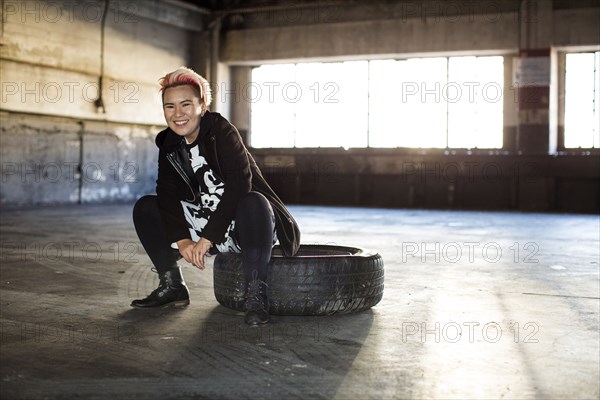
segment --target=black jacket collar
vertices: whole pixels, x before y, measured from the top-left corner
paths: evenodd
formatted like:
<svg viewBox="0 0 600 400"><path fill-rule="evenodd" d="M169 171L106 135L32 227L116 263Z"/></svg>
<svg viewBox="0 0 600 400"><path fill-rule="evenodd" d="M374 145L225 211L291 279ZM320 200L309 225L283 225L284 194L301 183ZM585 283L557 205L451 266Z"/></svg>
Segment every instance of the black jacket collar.
<svg viewBox="0 0 600 400"><path fill-rule="evenodd" d="M156 145L161 149L170 152L175 150L185 142L185 139L173 132L170 128L167 128L158 134L155 140ZM201 143L205 141L211 130L219 114L207 110L201 119L199 137Z"/></svg>

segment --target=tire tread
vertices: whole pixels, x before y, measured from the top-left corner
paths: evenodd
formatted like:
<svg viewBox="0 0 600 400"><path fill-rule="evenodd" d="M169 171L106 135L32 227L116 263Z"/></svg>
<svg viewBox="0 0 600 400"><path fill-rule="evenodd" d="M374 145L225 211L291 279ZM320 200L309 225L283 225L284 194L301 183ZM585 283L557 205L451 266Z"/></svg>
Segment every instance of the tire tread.
<svg viewBox="0 0 600 400"><path fill-rule="evenodd" d="M353 313L363 311L376 305L382 299L384 286L384 274L383 261L380 255L361 249L337 246L303 245L299 254L306 253L319 254L315 256L285 257L275 256L271 259L267 281L270 304L270 313L274 315L325 315ZM219 253L214 262L214 291L216 300L223 306L239 311L244 311L245 278L241 269L241 255L237 253ZM276 245L274 254L279 250Z"/></svg>

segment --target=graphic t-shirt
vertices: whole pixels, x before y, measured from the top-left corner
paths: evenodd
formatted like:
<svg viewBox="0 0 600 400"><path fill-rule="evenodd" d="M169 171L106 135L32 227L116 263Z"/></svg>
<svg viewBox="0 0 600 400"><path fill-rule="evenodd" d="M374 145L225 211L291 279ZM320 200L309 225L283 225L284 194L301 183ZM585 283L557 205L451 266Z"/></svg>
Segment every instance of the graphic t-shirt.
<svg viewBox="0 0 600 400"><path fill-rule="evenodd" d="M188 155L199 186L200 198L200 204L198 205L182 201L185 216L190 228L190 232L193 241L198 241L202 235L202 231L208 222L212 214L216 209L223 195L225 188L225 183L217 178L205 159L200 153L198 142L191 145L187 145ZM234 237L235 220L232 220L225 234L225 239L220 243L214 243L218 250L222 252L241 252L241 249Z"/></svg>

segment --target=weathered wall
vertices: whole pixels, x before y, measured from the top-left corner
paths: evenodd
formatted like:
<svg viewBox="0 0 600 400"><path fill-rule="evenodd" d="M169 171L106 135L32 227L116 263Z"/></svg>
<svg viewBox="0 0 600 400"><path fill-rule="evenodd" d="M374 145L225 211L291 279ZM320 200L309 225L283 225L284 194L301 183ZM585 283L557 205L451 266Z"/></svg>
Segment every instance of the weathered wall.
<svg viewBox="0 0 600 400"><path fill-rule="evenodd" d="M512 155L502 151L487 152L467 151L380 149L254 149L253 153L265 176L284 201L299 204L316 204L383 207L537 211L600 213L600 157L565 155L560 157Z"/></svg>
<svg viewBox="0 0 600 400"><path fill-rule="evenodd" d="M0 156L2 168L2 189L0 193L0 205L5 206L27 206L43 204L103 202L133 200L142 194L154 192L154 183L156 179L156 148L152 140L158 128L144 125L123 124L99 121L91 121L21 114L16 115L2 112L0 116Z"/></svg>
<svg viewBox="0 0 600 400"><path fill-rule="evenodd" d="M194 11L157 1L111 1L105 20L104 40L102 44L102 18L105 2L100 0L66 1L45 1L39 0L17 1L5 0L3 4L0 56L1 99L0 108L0 135L2 178L0 204L4 206L24 206L37 204L98 202L131 200L154 190L157 151L152 139L164 124L157 83L161 76L181 65L203 66L202 51L191 57L190 50L194 42L201 34L203 16ZM101 74L103 108L97 105Z"/></svg>
<svg viewBox="0 0 600 400"><path fill-rule="evenodd" d="M539 47L554 46L582 46L599 45L600 29L597 22L600 17L600 5L596 2L571 2L571 8L558 8L555 0L532 0L525 2L511 0L497 1L490 0L472 1L427 1L391 2L374 1L369 4L340 5L303 8L295 6L258 13L247 13L228 17L236 21L224 35L220 61L234 65L306 60L400 57L437 54L516 53L525 45ZM585 7L574 7L578 3ZM530 10L525 14L524 7Z"/></svg>

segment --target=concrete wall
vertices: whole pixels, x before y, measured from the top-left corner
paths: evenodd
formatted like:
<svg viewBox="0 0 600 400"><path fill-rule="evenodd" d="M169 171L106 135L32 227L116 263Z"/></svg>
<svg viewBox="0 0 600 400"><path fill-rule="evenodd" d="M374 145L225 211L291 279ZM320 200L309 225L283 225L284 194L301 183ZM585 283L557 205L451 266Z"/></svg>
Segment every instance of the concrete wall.
<svg viewBox="0 0 600 400"><path fill-rule="evenodd" d="M191 51L203 28L203 15L190 9L158 1L111 1L105 20L103 42L102 37L102 18L105 2L100 0L68 1L18 1L5 0L3 4L0 56L1 101L0 106L0 138L2 173L1 206L25 206L38 204L99 202L131 200L154 190L157 151L152 140L164 123L158 90L158 78L181 65L195 66L202 74L206 55L199 51L192 58ZM99 79L102 74L102 107L98 107Z"/></svg>
<svg viewBox="0 0 600 400"><path fill-rule="evenodd" d="M517 54L520 47L543 48L549 46L598 46L600 33L597 21L600 16L600 5L596 2L573 1L570 9L556 9L556 2L548 0L458 1L427 1L391 2L373 1L368 4L340 5L303 8L293 4L266 12L238 14L227 17L238 23L231 22L232 30L225 31L220 58L221 62L238 65L245 64L255 65L268 62L311 60L401 57L438 54ZM584 7L574 8L579 3Z"/></svg>
<svg viewBox="0 0 600 400"><path fill-rule="evenodd" d="M296 204L316 204L402 208L426 208L600 213L600 157L573 155L560 156L512 155L502 151L486 152L469 151L376 149L254 149L253 153L266 178L284 201Z"/></svg>
<svg viewBox="0 0 600 400"><path fill-rule="evenodd" d="M152 140L158 127L97 121L72 119L0 112L0 157L2 161L2 185L0 200L2 206L27 206L66 203L82 203L133 200L146 193L153 193L156 176L156 160L157 150Z"/></svg>

